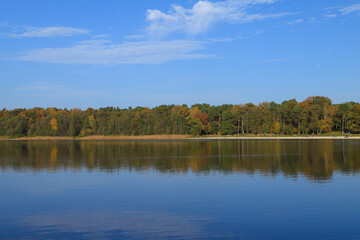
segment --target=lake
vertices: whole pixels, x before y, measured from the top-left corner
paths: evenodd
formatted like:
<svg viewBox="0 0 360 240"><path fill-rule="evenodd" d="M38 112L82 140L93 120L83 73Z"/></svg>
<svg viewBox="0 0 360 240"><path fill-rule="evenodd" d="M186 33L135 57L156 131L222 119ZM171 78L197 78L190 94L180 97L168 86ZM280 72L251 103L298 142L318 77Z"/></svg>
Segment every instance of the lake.
<svg viewBox="0 0 360 240"><path fill-rule="evenodd" d="M190 239L360 239L360 140L249 140L193 141L0 141L0 239Z"/></svg>

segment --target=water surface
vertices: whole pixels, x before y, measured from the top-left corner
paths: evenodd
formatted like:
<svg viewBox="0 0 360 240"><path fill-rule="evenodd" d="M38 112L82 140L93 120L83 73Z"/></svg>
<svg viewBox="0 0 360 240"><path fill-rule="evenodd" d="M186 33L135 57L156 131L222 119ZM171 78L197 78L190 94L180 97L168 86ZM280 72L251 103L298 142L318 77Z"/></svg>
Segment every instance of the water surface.
<svg viewBox="0 0 360 240"><path fill-rule="evenodd" d="M181 239L185 238L202 239L360 239L360 140L232 140L228 141L57 141L50 142L34 141L0 141L0 239Z"/></svg>

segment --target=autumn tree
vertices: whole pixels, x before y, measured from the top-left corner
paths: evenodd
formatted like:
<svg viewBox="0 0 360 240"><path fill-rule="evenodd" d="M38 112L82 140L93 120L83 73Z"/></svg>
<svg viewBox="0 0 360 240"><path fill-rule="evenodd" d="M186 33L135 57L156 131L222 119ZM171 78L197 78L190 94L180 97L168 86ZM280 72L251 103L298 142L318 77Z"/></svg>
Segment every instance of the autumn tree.
<svg viewBox="0 0 360 240"><path fill-rule="evenodd" d="M356 104L351 107L351 108L349 116L349 124L350 122L349 130L355 132L360 132L360 104Z"/></svg>
<svg viewBox="0 0 360 240"><path fill-rule="evenodd" d="M201 135L203 131L204 132L208 132L209 128L210 130L209 118L208 114L204 112L200 111L198 107L194 107L189 110L189 115L187 118L188 123L190 127L190 133L193 135Z"/></svg>
<svg viewBox="0 0 360 240"><path fill-rule="evenodd" d="M52 118L50 121L50 123L52 130L56 131L54 132L58 131L58 126L56 118Z"/></svg>

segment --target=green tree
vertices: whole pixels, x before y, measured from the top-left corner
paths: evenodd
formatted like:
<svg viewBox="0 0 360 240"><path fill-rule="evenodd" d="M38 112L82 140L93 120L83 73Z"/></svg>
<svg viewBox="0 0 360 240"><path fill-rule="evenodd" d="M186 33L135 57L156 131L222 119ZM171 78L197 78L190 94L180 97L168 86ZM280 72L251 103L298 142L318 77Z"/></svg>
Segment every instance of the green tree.
<svg viewBox="0 0 360 240"><path fill-rule="evenodd" d="M351 108L349 116L349 124L350 122L349 130L352 131L356 132L360 132L360 104L356 104L351 107Z"/></svg>

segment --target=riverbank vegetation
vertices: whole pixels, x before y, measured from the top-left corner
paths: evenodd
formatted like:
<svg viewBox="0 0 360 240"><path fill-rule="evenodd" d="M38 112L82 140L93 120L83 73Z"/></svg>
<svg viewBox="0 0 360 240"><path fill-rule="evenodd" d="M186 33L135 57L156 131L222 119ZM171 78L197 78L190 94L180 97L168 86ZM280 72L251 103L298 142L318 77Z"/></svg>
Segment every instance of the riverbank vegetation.
<svg viewBox="0 0 360 240"><path fill-rule="evenodd" d="M206 134L227 135L270 134L284 135L303 134L328 134L334 132L360 132L360 104L353 102L348 102L340 104L333 104L330 98L317 96L308 98L300 103L295 100L284 101L280 104L273 102L264 102L257 105L251 103L235 105L227 104L219 106L211 106L207 104L196 104L190 107L186 105L162 105L154 108L140 107L123 109L112 107L96 109L88 108L87 110L75 109L40 108L36 107L31 109L16 109L10 110L4 109L0 111L0 136L17 137L51 136L74 137L81 137L97 135L110 136L108 135L121 136L168 135L172 134L197 136Z"/></svg>

